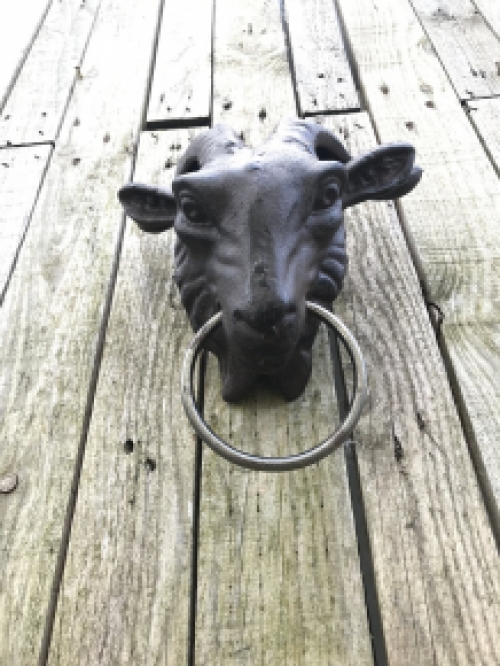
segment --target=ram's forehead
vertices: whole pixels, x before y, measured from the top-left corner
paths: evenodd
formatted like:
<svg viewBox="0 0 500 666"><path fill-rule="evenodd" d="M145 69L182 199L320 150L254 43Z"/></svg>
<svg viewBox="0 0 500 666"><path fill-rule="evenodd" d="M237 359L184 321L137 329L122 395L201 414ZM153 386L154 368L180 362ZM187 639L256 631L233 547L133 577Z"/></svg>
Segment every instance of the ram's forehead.
<svg viewBox="0 0 500 666"><path fill-rule="evenodd" d="M225 205L231 201L237 201L239 205L248 204L257 199L264 201L293 201L304 197L304 192L309 190L317 178L314 161L312 165L300 163L294 165L289 162L283 162L268 155L262 156L255 155L247 159L226 159L214 161L197 171L176 177L171 185L176 194L185 189L190 190L202 197L206 201L210 200L212 206Z"/></svg>
<svg viewBox="0 0 500 666"><path fill-rule="evenodd" d="M220 155L203 166L204 171L230 172L234 171L244 172L277 170L281 172L298 173L302 174L314 170L318 160L312 155L295 147L281 144L279 148L269 144L255 150L241 150L232 154Z"/></svg>
<svg viewBox="0 0 500 666"><path fill-rule="evenodd" d="M284 205L295 206L302 201L305 206L313 194L315 186L323 176L334 168L345 168L340 163L323 161L292 144L284 146L275 147L269 144L258 150L243 149L232 154L223 154L205 163L201 169L177 176L172 183L173 192L178 196L183 189L192 190L193 194L199 196L204 203L215 209L236 204L245 208L257 201L261 207L266 202L271 206Z"/></svg>

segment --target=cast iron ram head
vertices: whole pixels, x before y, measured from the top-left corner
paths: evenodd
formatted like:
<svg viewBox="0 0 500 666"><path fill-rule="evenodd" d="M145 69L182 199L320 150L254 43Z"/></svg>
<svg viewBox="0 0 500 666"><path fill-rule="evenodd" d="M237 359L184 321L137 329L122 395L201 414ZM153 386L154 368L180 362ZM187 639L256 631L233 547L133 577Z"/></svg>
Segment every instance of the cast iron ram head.
<svg viewBox="0 0 500 666"><path fill-rule="evenodd" d="M128 215L134 219L142 230L151 233L163 232L173 226L177 234L174 277L193 329L197 330L220 309L223 313L222 326L210 337L210 350L218 356L224 400L239 400L259 377L267 378L289 401L299 396L307 384L311 370L311 349L318 327L318 320L306 311L306 298L330 309L341 288L347 264L343 210L365 200L395 199L411 191L420 179L421 170L414 166L415 148L406 144L387 144L353 160L336 136L319 124L298 120L282 122L264 146L252 151L228 126L217 126L194 139L178 164L172 190L130 183L120 190L119 197Z"/></svg>

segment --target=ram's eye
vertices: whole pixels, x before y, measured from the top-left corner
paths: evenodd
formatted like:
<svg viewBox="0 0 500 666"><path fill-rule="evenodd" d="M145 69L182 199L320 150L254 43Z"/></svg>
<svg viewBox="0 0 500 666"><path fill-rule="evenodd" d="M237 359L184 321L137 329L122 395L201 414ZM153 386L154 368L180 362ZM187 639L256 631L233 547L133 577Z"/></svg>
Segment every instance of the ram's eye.
<svg viewBox="0 0 500 666"><path fill-rule="evenodd" d="M314 202L314 211L320 211L328 209L336 203L340 195L340 187L338 181L334 180L322 184L317 193Z"/></svg>
<svg viewBox="0 0 500 666"><path fill-rule="evenodd" d="M202 224L207 223L207 219L202 207L192 196L183 193L180 198L180 207L185 217L193 224Z"/></svg>

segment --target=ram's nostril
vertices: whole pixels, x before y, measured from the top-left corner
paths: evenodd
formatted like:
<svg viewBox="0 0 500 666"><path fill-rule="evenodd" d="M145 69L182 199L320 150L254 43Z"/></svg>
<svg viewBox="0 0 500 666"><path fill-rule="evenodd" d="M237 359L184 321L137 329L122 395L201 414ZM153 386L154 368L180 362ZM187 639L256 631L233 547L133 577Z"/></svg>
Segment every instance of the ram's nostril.
<svg viewBox="0 0 500 666"><path fill-rule="evenodd" d="M251 306L233 309L233 317L236 322L243 322L252 328L260 332L276 336L280 334L283 330L283 326L290 326L297 312L297 308L295 304L281 301L275 301L259 304L260 307Z"/></svg>
<svg viewBox="0 0 500 666"><path fill-rule="evenodd" d="M267 324L268 328L273 328L275 324L279 323L283 318L285 314L285 308L280 304L274 304L276 305L271 305L266 309L264 309L260 317L263 324Z"/></svg>

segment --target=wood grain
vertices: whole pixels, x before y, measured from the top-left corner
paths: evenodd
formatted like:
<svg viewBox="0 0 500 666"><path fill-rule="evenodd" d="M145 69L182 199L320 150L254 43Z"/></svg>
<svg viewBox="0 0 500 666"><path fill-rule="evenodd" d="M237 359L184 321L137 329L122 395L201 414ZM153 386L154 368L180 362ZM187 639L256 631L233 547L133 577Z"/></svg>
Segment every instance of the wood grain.
<svg viewBox="0 0 500 666"><path fill-rule="evenodd" d="M500 487L500 473L496 443L500 424L499 412L495 408L500 402L500 392L498 379L500 367L499 345L500 341L500 325L495 321L480 321L446 327L446 343L453 371L453 380L457 385L457 392L460 402L464 404L464 425L478 462L477 472L483 480L488 504L493 520L499 520L498 491ZM490 446L483 446L486 441Z"/></svg>
<svg viewBox="0 0 500 666"><path fill-rule="evenodd" d="M500 5L495 2L491 2L491 0L473 0L476 6L494 31L500 40Z"/></svg>
<svg viewBox="0 0 500 666"><path fill-rule="evenodd" d="M303 470L278 475L243 471L204 449L196 638L196 663L239 664L373 664L343 454L342 449L318 464ZM280 398L261 389L236 407L221 403L218 373L214 363L207 376L208 392L205 412L207 420L222 437L238 448L262 455L289 455L310 447L327 436L338 425L329 348L322 334L315 347L313 377L304 395L292 404L284 404Z"/></svg>
<svg viewBox="0 0 500 666"><path fill-rule="evenodd" d="M398 666L459 665L474 664L490 666L500 660L500 648L496 638L500 629L500 567L498 554L441 357L421 293L420 286L392 202L363 204L349 210L346 221L350 271L336 311L354 331L366 358L369 380L369 405L355 432L379 597L390 665ZM376 142L367 113L325 119L357 156L374 146Z"/></svg>
<svg viewBox="0 0 500 666"><path fill-rule="evenodd" d="M194 435L184 415L180 397L180 367L192 333L171 277L173 270L173 232L156 235L145 234L128 221L88 441L57 618L50 665L82 664L187 664L189 602L190 598L194 467ZM142 133L134 178L142 183L169 184L176 159L185 151L194 130Z"/></svg>
<svg viewBox="0 0 500 666"><path fill-rule="evenodd" d="M180 122L194 124L209 124L211 102L212 26L213 0L185 0L181 3L170 1L165 3L147 115L147 125L157 124L164 126L177 124Z"/></svg>
<svg viewBox="0 0 500 666"><path fill-rule="evenodd" d="M288 20L291 50L297 85L299 112L301 116L348 109L360 109L359 100L344 46L335 5L331 0L286 0L285 9Z"/></svg>
<svg viewBox="0 0 500 666"><path fill-rule="evenodd" d="M500 174L500 125L499 121L500 115L500 98L495 99L481 100L476 100L467 105L470 119L477 132L485 150L489 155L498 174Z"/></svg>
<svg viewBox="0 0 500 666"><path fill-rule="evenodd" d="M15 2L8 0L0 0L0 113L6 100L42 24L52 0L19 0Z"/></svg>
<svg viewBox="0 0 500 666"><path fill-rule="evenodd" d="M38 143L43 141L54 142L56 138L75 80L82 76L94 76L92 72L82 72L80 68L82 56L101 0L69 0L53 3L26 60L19 76L0 117L0 146Z"/></svg>
<svg viewBox="0 0 500 666"><path fill-rule="evenodd" d="M373 664L343 454L343 450L309 469L279 475L243 471L225 462L205 447L203 463L196 642L196 664L333 664ZM214 122L225 121L255 143L261 142L282 117L293 113L293 99L277 4L263 1L245 4L219 1L216 13L216 64L214 84L215 107ZM315 350L313 378L304 396L291 405L261 388L241 405L228 407L221 399L218 372L211 366L206 383L207 398L205 414L216 431L238 448L263 455L296 453L322 440L336 425L336 405L329 352L322 336ZM259 107L266 110L265 118L259 118ZM226 109L222 100L232 103Z"/></svg>
<svg viewBox="0 0 500 666"><path fill-rule="evenodd" d="M454 357L453 336L448 338L447 332L450 326L500 322L500 247L498 243L498 220L500 216L500 183L475 131L461 107L431 46L411 8L403 3L388 0L383 8L369 0L358 0L355 5L340 0L341 9L358 63L360 78L378 135L382 141L408 141L416 146L417 162L425 169L422 181L412 194L402 199L400 205L405 231L414 256L427 300L434 302L441 308L445 316L441 339L450 357ZM477 445L471 446L478 468L484 469L485 494L496 496L496 505L500 507L500 488L497 483L500 466L500 451L496 443L497 435L487 421L470 418ZM478 395L484 395L479 375L474 382L462 387L465 408L476 403ZM489 411L496 414L500 409L495 394L490 394ZM494 517L496 530L500 535L500 512ZM481 353L482 341L477 339L477 353Z"/></svg>
<svg viewBox="0 0 500 666"><path fill-rule="evenodd" d="M479 12L472 0L447 0L446 4L440 0L409 0L412 5L436 51L459 97L463 100L500 94L500 77L497 63L500 63L500 41Z"/></svg>
<svg viewBox="0 0 500 666"><path fill-rule="evenodd" d="M242 134L248 145L260 142L270 134L280 119L297 115L283 31L280 16L279 3L274 0L259 0L245 4L228 0L217 0L214 45L214 123L228 123L237 132Z"/></svg>
<svg viewBox="0 0 500 666"><path fill-rule="evenodd" d="M0 498L0 547L3 571L0 584L0 663L32 666L38 656L46 616L80 439L103 307L122 218L115 191L130 174L135 143L142 113L159 10L157 0L123 3L118 0L104 0L82 70L95 72L78 82L2 310L0 322L0 439L4 444L0 449L0 469L17 473L19 481L16 491ZM74 663L73 654L64 657L64 663Z"/></svg>
<svg viewBox="0 0 500 666"><path fill-rule="evenodd" d="M31 217L32 213L52 150L51 146L44 145L40 146L0 150L0 190L2 194L2 201L0 209L0 305L3 301L11 274L14 269L16 259Z"/></svg>

